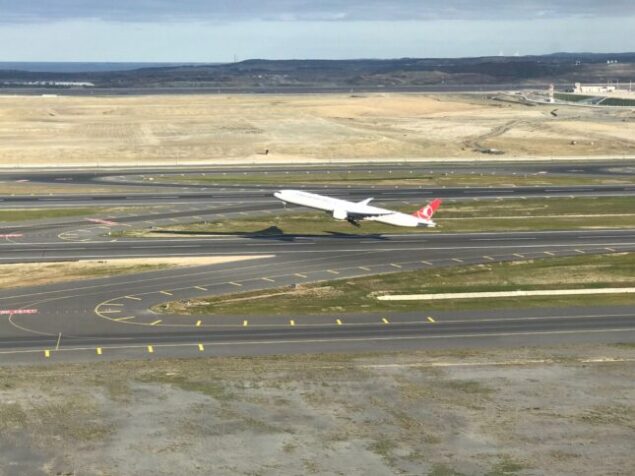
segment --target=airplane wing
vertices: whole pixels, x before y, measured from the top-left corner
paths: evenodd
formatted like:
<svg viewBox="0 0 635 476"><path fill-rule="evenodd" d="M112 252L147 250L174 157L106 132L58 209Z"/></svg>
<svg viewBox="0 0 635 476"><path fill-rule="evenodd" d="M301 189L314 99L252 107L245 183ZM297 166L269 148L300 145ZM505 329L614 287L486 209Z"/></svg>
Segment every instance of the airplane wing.
<svg viewBox="0 0 635 476"><path fill-rule="evenodd" d="M370 213L353 211L348 211L347 213L348 217L352 218L353 219L361 219L371 217L376 217L394 214L395 212L390 211L380 212L374 212Z"/></svg>

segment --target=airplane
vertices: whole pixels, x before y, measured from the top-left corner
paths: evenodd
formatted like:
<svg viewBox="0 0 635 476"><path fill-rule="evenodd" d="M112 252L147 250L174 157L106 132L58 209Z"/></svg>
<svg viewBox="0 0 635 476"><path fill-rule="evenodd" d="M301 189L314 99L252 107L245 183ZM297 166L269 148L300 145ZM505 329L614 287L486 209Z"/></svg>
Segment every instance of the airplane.
<svg viewBox="0 0 635 476"><path fill-rule="evenodd" d="M440 199L435 199L425 206L412 214L408 214L385 209L369 205L373 198L369 198L358 202L354 202L297 190L280 190L272 195L284 203L289 203L328 212L335 220L345 220L355 226L360 226L358 221L374 221L396 226L411 227L423 226L428 227L435 227L436 223L431 218L442 202Z"/></svg>

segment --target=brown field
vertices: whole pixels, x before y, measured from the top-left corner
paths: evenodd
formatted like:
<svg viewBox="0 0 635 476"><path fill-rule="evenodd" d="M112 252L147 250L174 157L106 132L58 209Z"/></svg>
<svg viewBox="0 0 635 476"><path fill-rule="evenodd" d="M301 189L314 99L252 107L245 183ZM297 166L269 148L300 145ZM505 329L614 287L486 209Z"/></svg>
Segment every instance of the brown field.
<svg viewBox="0 0 635 476"><path fill-rule="evenodd" d="M213 358L91 363L24 367L0 367L0 475L265 475L426 475L430 476L628 475L635 466L633 436L635 429L635 348L630 345L600 345L486 350L424 351L376 354L331 354L249 358Z"/></svg>
<svg viewBox="0 0 635 476"><path fill-rule="evenodd" d="M505 151L504 157L622 155L635 155L635 116L631 110L558 106L556 116L551 114L554 107L547 105L530 106L493 100L481 95L386 94L361 95L332 94L298 95L203 95L116 97L66 97L0 96L0 166L49 165L165 164L259 161L265 162L360 159L467 158L493 158L477 149L496 148Z"/></svg>
<svg viewBox="0 0 635 476"><path fill-rule="evenodd" d="M128 274L155 271L168 268L200 266L242 261L249 259L265 258L269 255L257 256L249 256L219 256L197 257L183 257L173 258L169 257L91 260L83 260L71 262L29 263L0 264L0 289L43 285Z"/></svg>

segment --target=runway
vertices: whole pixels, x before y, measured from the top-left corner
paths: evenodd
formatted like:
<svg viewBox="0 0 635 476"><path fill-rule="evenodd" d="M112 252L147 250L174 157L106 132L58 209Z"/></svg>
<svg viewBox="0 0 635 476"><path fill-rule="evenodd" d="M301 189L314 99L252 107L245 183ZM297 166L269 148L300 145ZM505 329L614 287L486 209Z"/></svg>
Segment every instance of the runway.
<svg viewBox="0 0 635 476"><path fill-rule="evenodd" d="M63 235L85 223L84 219L64 219L9 225L2 230L23 232L25 236L0 243L0 263L141 257L220 256L251 256L253 261L180 269L0 291L0 310L36 309L37 313L0 315L0 362L32 362L110 358L191 356L206 353L212 355L252 355L278 353L367 350L397 350L450 346L521 345L588 341L635 342L635 309L630 307L541 309L482 312L445 312L429 316L423 304L420 313L269 316L175 316L151 312L150 308L162 302L384 273L483 263L629 251L635 250L635 230L550 231L544 232L399 234L369 235L356 231L346 235L247 235L159 239L107 238L104 225L93 225L85 235L67 238ZM273 210L279 204L269 198L272 186L199 187L178 185L153 185L149 192L95 196L2 197L6 206L28 207L33 202L45 204L100 202L116 203L170 201L173 209L157 212L154 220L190 219L195 214L247 214ZM565 195L632 194L635 187L630 185L554 187L443 188L422 190L417 188L331 188L329 192L344 197L373 196L386 201L431 195L458 198ZM154 215L141 212L117 219L121 223L139 223ZM124 181L129 187L135 179ZM104 181L104 174L94 180Z"/></svg>

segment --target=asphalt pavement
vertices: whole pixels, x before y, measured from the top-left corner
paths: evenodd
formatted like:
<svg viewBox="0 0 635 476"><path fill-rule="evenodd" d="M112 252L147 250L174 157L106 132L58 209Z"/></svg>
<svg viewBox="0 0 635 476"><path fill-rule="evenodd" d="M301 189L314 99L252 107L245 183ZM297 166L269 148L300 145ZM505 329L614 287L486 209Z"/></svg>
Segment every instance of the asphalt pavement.
<svg viewBox="0 0 635 476"><path fill-rule="evenodd" d="M635 342L635 310L631 307L542 309L428 314L423 304L420 313L269 316L177 316L155 313L149 309L162 302L384 273L513 260L630 251L635 250L635 230L602 230L561 232L418 234L367 235L362 232L327 235L255 235L150 239L110 239L107 224L87 224L84 218L10 224L2 229L25 235L0 243L1 263L144 257L232 255L250 256L255 259L219 265L165 270L155 272L0 291L0 311L37 310L30 315L17 312L0 315L0 362L31 362L112 358L186 356L204 353L219 355L253 355L269 353L404 349L449 346L524 345L549 342L560 343L586 341ZM151 185L147 192L96 196L1 197L6 207L27 207L34 202L56 207L60 202L77 204L93 202L119 204L168 202L163 209L117 217L120 224L188 220L197 215L209 216L257 213L279 209L279 204L269 196L274 186L245 185L206 187L179 184ZM466 198L572 195L631 195L635 190L631 185L544 187L449 188L423 189L416 187L329 187L329 194L352 198L374 196L383 201L439 197ZM125 176L81 172L72 173L72 182L136 186L144 173L137 171L127 181ZM632 174L629 163L618 169L612 164L597 164L588 170L588 175L617 173L622 177ZM58 174L0 176L4 180L58 181ZM87 233L72 234L86 227Z"/></svg>

